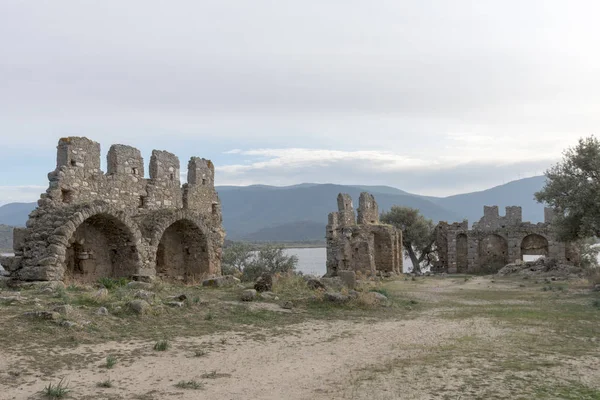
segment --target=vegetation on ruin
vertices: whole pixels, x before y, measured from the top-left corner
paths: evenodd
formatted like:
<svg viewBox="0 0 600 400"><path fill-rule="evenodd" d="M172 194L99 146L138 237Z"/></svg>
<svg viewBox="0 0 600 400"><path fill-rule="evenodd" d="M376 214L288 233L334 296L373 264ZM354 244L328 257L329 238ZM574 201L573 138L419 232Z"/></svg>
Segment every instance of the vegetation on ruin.
<svg viewBox="0 0 600 400"><path fill-rule="evenodd" d="M413 272L417 273L421 273L421 265L427 265L434 260L435 254L434 250L435 236L435 227L433 221L424 217L418 209L408 207L394 206L387 212L383 212L380 218L381 222L392 225L402 231L402 237L403 247L407 256L410 258L413 265Z"/></svg>
<svg viewBox="0 0 600 400"><path fill-rule="evenodd" d="M274 274L287 274L295 271L298 263L298 258L294 255L286 255L283 247L271 244L267 244L256 248L246 243L240 242L235 242L223 249L222 264L222 270L224 274L239 276L244 281L254 281L260 276L265 273Z"/></svg>

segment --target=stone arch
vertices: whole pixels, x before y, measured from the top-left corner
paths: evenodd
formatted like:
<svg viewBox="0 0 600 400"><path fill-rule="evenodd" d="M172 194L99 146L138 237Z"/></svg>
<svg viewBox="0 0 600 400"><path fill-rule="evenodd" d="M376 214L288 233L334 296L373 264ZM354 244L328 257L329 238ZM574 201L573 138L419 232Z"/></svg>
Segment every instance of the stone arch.
<svg viewBox="0 0 600 400"><path fill-rule="evenodd" d="M187 280L201 278L212 273L211 262L212 250L209 244L209 231L201 218L194 213L183 210L166 214L159 218L150 238L150 244L153 251L156 273L159 276L172 279Z"/></svg>
<svg viewBox="0 0 600 400"><path fill-rule="evenodd" d="M129 277L138 273L141 263L139 246L141 241L141 234L136 224L122 212L112 210L109 206L95 206L85 207L76 212L60 227L55 232L55 237L61 237L65 240L59 245L55 244L58 255L58 265L62 267L66 278L84 282L93 282L102 277Z"/></svg>
<svg viewBox="0 0 600 400"><path fill-rule="evenodd" d="M480 272L496 272L507 264L508 264L508 241L503 237L497 234L490 234L479 241L479 260Z"/></svg>
<svg viewBox="0 0 600 400"><path fill-rule="evenodd" d="M464 233L459 233L456 237L456 261L457 273L463 273L467 272L468 268L468 236Z"/></svg>
<svg viewBox="0 0 600 400"><path fill-rule="evenodd" d="M549 254L549 244L547 239L543 236L538 234L533 233L524 237L521 243L521 256L543 256L547 257Z"/></svg>

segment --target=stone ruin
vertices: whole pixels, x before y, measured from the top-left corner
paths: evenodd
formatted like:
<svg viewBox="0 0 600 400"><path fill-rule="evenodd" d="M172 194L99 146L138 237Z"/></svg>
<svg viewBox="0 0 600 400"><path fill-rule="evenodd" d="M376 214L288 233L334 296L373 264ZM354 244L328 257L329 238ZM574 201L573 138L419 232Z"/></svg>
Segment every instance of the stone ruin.
<svg viewBox="0 0 600 400"><path fill-rule="evenodd" d="M84 282L92 282L102 277L131 277L140 279L155 276L177 279L191 279L220 274L222 249L225 233L223 229L220 200L214 186L214 166L210 160L192 157L188 164L187 184L180 185L180 160L170 152L153 150L149 166L149 179L145 178L144 164L140 151L132 146L112 145L107 156L107 174L100 170L100 144L84 137L68 137L58 140L56 169L48 174L49 187L38 201L38 206L30 215L25 228L14 228L14 256L0 258L0 262L13 279L28 281L59 280L71 279Z"/></svg>
<svg viewBox="0 0 600 400"><path fill-rule="evenodd" d="M327 276L336 276L342 274L342 271L349 271L360 272L366 275L375 275L379 272L401 274L403 269L402 244L402 233L393 226L380 223L378 206L374 198L371 194L364 192L360 195L358 211L358 218L356 218L351 197L347 194L339 194L337 199L339 211L330 213L326 231L327 253Z"/></svg>
<svg viewBox="0 0 600 400"><path fill-rule="evenodd" d="M522 221L522 207L514 206L506 207L505 216L499 216L498 206L484 206L484 215L470 230L468 221L457 223L440 222L437 228L436 246L438 251L439 263L435 269L452 273L495 273L507 264L515 262L520 263L525 255L538 256L543 256L554 259L560 264L579 264L579 255L572 244L559 241L551 223L553 216L553 211L549 208L545 208L545 222L536 224Z"/></svg>

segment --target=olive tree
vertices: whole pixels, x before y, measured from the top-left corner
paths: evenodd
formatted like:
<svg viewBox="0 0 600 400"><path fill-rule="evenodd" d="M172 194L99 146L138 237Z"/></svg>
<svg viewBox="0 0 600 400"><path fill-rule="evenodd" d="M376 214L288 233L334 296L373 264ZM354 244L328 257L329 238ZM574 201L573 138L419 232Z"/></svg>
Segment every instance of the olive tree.
<svg viewBox="0 0 600 400"><path fill-rule="evenodd" d="M399 206L392 206L389 212L382 213L380 220L385 223L392 225L402 231L402 242L406 255L410 258L413 265L413 272L417 273L421 273L421 264L429 265L435 257L434 247L435 239L435 227L432 221L421 215L419 210L414 208Z"/></svg>

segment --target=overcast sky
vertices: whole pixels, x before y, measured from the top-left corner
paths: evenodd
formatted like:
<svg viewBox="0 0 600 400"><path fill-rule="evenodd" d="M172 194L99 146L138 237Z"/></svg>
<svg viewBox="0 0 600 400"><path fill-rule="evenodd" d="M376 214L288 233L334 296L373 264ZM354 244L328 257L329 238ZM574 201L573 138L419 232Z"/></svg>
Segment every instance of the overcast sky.
<svg viewBox="0 0 600 400"><path fill-rule="evenodd" d="M193 154L214 160L217 170L217 184L247 185L256 183L282 185L306 182L389 185L420 194L445 195L481 189L541 173L560 158L562 149L575 143L579 137L600 133L600 2L569 0L468 1L334 0L97 0L0 0L0 203L35 200L47 186L47 173L55 168L55 146L60 136L87 136L102 143L104 155L112 142L140 147L147 161L153 147L177 153L184 165Z"/></svg>

